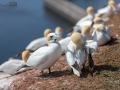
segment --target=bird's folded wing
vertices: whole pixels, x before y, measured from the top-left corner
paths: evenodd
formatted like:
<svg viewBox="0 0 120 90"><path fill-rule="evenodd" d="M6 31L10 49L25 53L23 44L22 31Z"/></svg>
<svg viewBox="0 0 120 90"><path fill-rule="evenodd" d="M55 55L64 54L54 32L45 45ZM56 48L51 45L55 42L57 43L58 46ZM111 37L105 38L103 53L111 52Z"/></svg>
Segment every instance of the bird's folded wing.
<svg viewBox="0 0 120 90"><path fill-rule="evenodd" d="M108 41L111 40L111 36L110 31L108 27L105 27L105 36L107 37Z"/></svg>
<svg viewBox="0 0 120 90"><path fill-rule="evenodd" d="M7 73L13 73L20 69L23 65L23 63L15 64L17 63L8 62L6 63L5 63L2 65L0 67L1 70L0 71L3 71Z"/></svg>
<svg viewBox="0 0 120 90"><path fill-rule="evenodd" d="M72 51L67 47L66 54L66 58L69 65L74 65L75 63L74 55Z"/></svg>
<svg viewBox="0 0 120 90"><path fill-rule="evenodd" d="M48 55L45 53L41 53L37 55L31 55L31 56L28 60L26 64L28 66L36 67L47 60L48 56L47 58Z"/></svg>
<svg viewBox="0 0 120 90"><path fill-rule="evenodd" d="M39 38L34 40L29 43L31 44L27 44L29 45L25 48L28 50L35 50L45 45L46 44L47 44L46 40L43 36L43 38Z"/></svg>
<svg viewBox="0 0 120 90"><path fill-rule="evenodd" d="M96 41L91 40L87 40L86 43L86 47L88 55L89 54L94 54L98 48L98 45Z"/></svg>

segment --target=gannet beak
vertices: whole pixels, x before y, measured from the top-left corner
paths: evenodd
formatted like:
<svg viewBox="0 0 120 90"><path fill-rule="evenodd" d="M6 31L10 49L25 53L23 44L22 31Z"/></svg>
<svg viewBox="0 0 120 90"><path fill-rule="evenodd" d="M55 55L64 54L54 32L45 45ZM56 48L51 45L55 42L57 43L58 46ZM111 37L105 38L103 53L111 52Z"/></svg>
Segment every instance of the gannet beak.
<svg viewBox="0 0 120 90"><path fill-rule="evenodd" d="M54 37L55 39L59 39L60 37L60 36L56 34Z"/></svg>
<svg viewBox="0 0 120 90"><path fill-rule="evenodd" d="M60 36L56 34L53 36L54 43L55 42L60 39Z"/></svg>

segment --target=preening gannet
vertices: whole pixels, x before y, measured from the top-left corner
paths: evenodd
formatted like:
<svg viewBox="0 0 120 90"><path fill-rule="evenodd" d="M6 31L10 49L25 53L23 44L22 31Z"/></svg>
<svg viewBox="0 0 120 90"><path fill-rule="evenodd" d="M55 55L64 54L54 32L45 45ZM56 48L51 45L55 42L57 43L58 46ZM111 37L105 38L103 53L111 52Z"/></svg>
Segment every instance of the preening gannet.
<svg viewBox="0 0 120 90"><path fill-rule="evenodd" d="M111 40L111 36L110 33L109 28L103 25L104 24L101 24L97 25L92 34L93 38L93 40L97 42L99 46L102 45L106 44L107 42Z"/></svg>
<svg viewBox="0 0 120 90"><path fill-rule="evenodd" d="M30 54L30 52L26 50L27 51L23 51L22 54L22 60L18 59L14 59L10 60L10 59L2 64L1 66L0 64L0 71L4 72L5 73L11 74L15 74L17 70L18 70L23 66L24 66L27 61L28 58Z"/></svg>
<svg viewBox="0 0 120 90"><path fill-rule="evenodd" d="M86 41L85 37L81 34L77 32L74 32L71 37L71 41L69 43L67 47L66 54L66 58L68 63L73 70L74 74L75 74L80 77L81 71L81 66L85 64L87 56L89 55L89 59L88 57L90 64L89 62L89 67L91 68L89 68L92 72L94 65L94 63L92 59L91 54L95 52L96 51L98 46L97 47L97 42L96 42L92 40L90 40Z"/></svg>

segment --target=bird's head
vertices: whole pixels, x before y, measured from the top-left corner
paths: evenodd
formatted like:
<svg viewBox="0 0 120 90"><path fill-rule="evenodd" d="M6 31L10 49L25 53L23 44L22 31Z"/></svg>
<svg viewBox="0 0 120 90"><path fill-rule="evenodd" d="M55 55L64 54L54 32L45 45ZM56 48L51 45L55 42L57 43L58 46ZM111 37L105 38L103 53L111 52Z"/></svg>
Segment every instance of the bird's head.
<svg viewBox="0 0 120 90"><path fill-rule="evenodd" d="M98 32L102 31L104 29L104 25L103 24L99 24L95 27L95 31Z"/></svg>
<svg viewBox="0 0 120 90"><path fill-rule="evenodd" d="M63 29L60 27L56 27L55 29L55 33L61 37L62 37Z"/></svg>
<svg viewBox="0 0 120 90"><path fill-rule="evenodd" d="M114 0L109 0L108 3L108 5L114 8L115 6L116 8L116 2L115 4Z"/></svg>
<svg viewBox="0 0 120 90"><path fill-rule="evenodd" d="M84 26L82 29L82 32L80 32L84 35L90 35L91 27L92 26L86 26L88 25Z"/></svg>
<svg viewBox="0 0 120 90"><path fill-rule="evenodd" d="M77 49L79 49L83 47L84 47L85 44L82 34L77 32L75 32L71 35L71 39L73 43L77 46Z"/></svg>
<svg viewBox="0 0 120 90"><path fill-rule="evenodd" d="M94 23L97 24L103 23L105 21L103 19L99 17L95 17L93 20Z"/></svg>
<svg viewBox="0 0 120 90"><path fill-rule="evenodd" d="M47 37L48 34L53 32L52 31L51 29L46 29L44 32L44 37Z"/></svg>
<svg viewBox="0 0 120 90"><path fill-rule="evenodd" d="M9 60L13 60L15 59L11 57L7 60L11 61Z"/></svg>
<svg viewBox="0 0 120 90"><path fill-rule="evenodd" d="M50 44L48 43L53 43L57 42L60 37L58 35L54 33L49 33L47 36L47 43Z"/></svg>
<svg viewBox="0 0 120 90"><path fill-rule="evenodd" d="M26 63L30 55L30 51L26 50L22 52L22 60Z"/></svg>
<svg viewBox="0 0 120 90"><path fill-rule="evenodd" d="M87 14L92 14L96 12L94 8L91 6L89 6L89 8L88 6L86 10Z"/></svg>

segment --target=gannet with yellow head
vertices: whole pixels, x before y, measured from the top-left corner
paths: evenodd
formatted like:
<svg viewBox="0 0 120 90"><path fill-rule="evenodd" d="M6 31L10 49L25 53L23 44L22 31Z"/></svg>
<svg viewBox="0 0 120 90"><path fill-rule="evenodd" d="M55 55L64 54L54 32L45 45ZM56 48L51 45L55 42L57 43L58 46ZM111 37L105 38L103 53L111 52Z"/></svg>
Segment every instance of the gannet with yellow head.
<svg viewBox="0 0 120 90"><path fill-rule="evenodd" d="M47 42L48 46L45 46L40 48L34 52L32 53L27 62L26 65L21 68L18 72L24 71L28 69L37 69L41 71L43 71L45 69L49 69L49 73L51 72L50 69L50 67L54 65L59 59L62 53L62 51L61 46L57 40L59 39L59 36L57 34L53 33L50 33L48 34L46 40L47 38Z"/></svg>
<svg viewBox="0 0 120 90"><path fill-rule="evenodd" d="M26 50L34 51L38 49L43 46L47 45L46 38L49 33L52 33L52 30L50 29L46 29L44 32L44 37L36 39L30 42L30 43L26 48Z"/></svg>
<svg viewBox="0 0 120 90"><path fill-rule="evenodd" d="M92 21L94 19L96 11L92 6L88 6L90 7L87 7L86 11L88 15L79 20L73 28L74 32L79 31L81 31L83 25L82 24L87 21Z"/></svg>
<svg viewBox="0 0 120 90"><path fill-rule="evenodd" d="M94 40L98 43L99 47L101 45L107 44L106 43L111 40L111 37L109 28L104 26L103 24L98 24L95 28L92 34L93 38L93 40Z"/></svg>
<svg viewBox="0 0 120 90"><path fill-rule="evenodd" d="M1 65L0 66L0 71L5 72L3 73L14 74L18 71L16 70L18 70L23 66L24 66L28 59L30 55L30 53L27 49L26 51L23 51L22 54L22 60L18 59L11 58L7 61L5 62Z"/></svg>
<svg viewBox="0 0 120 90"><path fill-rule="evenodd" d="M82 65L84 65L86 61L87 56L90 54L91 57L91 55L94 51L95 49L96 51L97 43L97 42L92 41L92 40L88 42L86 42L85 36L80 33L76 32L74 32L71 36L71 40L68 45L67 47L66 54L66 59L68 63L73 70L74 74L78 76L79 78L81 73L81 69ZM89 57L89 60L90 64L89 62L90 69L90 71L92 67L93 69L94 64L92 59L93 58Z"/></svg>
<svg viewBox="0 0 120 90"><path fill-rule="evenodd" d="M60 39L59 40L63 39L62 38L63 30L62 28L58 26L58 27L55 28L55 32L59 37L60 35Z"/></svg>

